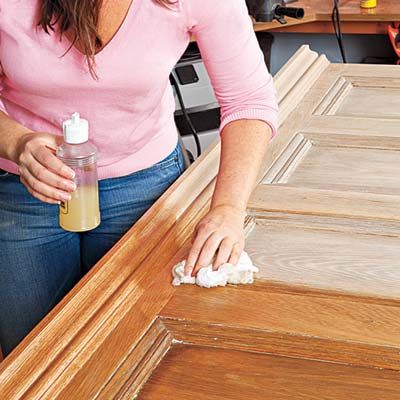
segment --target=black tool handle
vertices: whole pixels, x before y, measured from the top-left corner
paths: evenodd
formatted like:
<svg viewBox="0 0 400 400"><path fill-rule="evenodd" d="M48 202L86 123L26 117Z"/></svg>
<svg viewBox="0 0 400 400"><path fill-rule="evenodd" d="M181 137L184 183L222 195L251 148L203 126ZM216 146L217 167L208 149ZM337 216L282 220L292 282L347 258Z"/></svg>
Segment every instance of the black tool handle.
<svg viewBox="0 0 400 400"><path fill-rule="evenodd" d="M277 16L282 17L286 16L297 19L302 19L304 16L304 8L288 7L277 6L274 11Z"/></svg>

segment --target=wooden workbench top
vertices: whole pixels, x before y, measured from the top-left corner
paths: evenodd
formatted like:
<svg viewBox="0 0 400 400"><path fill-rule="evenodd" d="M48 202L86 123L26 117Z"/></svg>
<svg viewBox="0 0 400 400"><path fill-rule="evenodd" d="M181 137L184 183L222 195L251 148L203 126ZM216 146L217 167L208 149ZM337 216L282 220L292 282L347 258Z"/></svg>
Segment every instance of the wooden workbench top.
<svg viewBox="0 0 400 400"><path fill-rule="evenodd" d="M361 9L359 0L340 0L340 6L341 20L345 23L377 23L383 25L378 29L375 28L376 32L372 31L367 33L383 33L385 23L396 21L400 21L400 1L396 0L378 0L378 6L373 9ZM303 29L304 25L308 25L314 23L320 23L320 28L322 23L330 22L333 5L333 0L304 0L290 5L294 7L303 7L305 10L305 16L302 20L298 20L287 18L287 24L283 25L276 21L268 23L255 23L255 31L286 31L290 32L298 31L307 32L307 29ZM309 32L318 32L318 30L309 30ZM326 29L319 29L322 34ZM362 30L360 33L365 33Z"/></svg>

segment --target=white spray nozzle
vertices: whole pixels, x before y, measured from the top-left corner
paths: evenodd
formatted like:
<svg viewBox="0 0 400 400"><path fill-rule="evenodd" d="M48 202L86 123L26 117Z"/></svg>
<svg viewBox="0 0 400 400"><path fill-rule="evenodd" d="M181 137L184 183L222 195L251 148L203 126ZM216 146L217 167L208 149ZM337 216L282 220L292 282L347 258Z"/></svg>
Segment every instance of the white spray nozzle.
<svg viewBox="0 0 400 400"><path fill-rule="evenodd" d="M78 112L74 112L71 118L63 122L63 127L64 139L66 143L75 144L85 143L88 139L88 121L84 119L80 118L80 114Z"/></svg>

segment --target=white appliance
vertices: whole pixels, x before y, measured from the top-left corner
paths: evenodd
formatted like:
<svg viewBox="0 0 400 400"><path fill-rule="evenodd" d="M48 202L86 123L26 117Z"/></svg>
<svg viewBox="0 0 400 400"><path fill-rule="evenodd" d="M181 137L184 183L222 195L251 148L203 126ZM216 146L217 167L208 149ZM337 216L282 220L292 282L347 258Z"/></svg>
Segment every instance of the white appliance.
<svg viewBox="0 0 400 400"><path fill-rule="evenodd" d="M172 73L179 88L188 115L198 135L202 152L219 137L220 111L210 80L196 44L192 43L188 48L180 60L175 67ZM183 113L174 87L174 93L176 106L175 117L175 121L186 149L191 153L194 159L197 158L197 151L194 137Z"/></svg>

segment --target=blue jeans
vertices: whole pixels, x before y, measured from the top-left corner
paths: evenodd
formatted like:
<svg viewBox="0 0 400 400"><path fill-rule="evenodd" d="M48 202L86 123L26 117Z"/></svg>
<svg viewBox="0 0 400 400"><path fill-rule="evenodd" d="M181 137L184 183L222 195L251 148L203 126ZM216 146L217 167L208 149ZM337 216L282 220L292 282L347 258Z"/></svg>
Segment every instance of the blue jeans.
<svg viewBox="0 0 400 400"><path fill-rule="evenodd" d="M20 182L18 176L0 171L0 343L5 357L53 307L58 303L79 280L120 238L146 211L179 176L183 172L184 164L181 150L179 145L168 157L151 167L123 177L99 180L99 193L101 216L101 225L94 230L82 233L67 232L60 228L58 219L59 213L58 206L44 203L32 197Z"/></svg>

